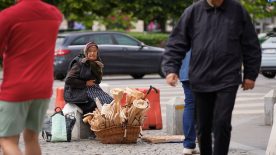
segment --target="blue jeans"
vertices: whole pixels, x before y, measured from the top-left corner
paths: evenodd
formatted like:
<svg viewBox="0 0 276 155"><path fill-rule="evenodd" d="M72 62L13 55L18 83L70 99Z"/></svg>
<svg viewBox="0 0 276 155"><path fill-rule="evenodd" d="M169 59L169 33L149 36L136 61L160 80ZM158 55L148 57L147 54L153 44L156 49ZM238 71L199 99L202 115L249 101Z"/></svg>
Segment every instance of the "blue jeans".
<svg viewBox="0 0 276 155"><path fill-rule="evenodd" d="M185 104L183 115L183 129L185 137L183 144L184 148L193 149L196 147L195 140L196 140L195 123L195 105L194 98L191 91L189 81L182 81L182 86L184 90L185 98L184 100Z"/></svg>

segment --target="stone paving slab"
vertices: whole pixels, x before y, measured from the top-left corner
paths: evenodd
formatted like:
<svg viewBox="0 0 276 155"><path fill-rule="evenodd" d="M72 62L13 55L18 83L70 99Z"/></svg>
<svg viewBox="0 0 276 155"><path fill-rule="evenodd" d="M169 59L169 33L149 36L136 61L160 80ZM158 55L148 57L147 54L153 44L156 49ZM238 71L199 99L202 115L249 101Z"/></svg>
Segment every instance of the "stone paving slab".
<svg viewBox="0 0 276 155"><path fill-rule="evenodd" d="M91 139L83 139L79 141L65 142L58 142L54 143L50 142L46 142L42 139L40 134L40 142L42 150L42 155L181 155L183 147L182 143L167 143L153 144L145 142L140 139L139 138L136 144L103 144L99 141L94 139L90 140ZM248 151L237 148L230 148L228 155L257 155ZM167 135L164 130L147 130L143 131L143 135ZM21 136L20 142L20 146L23 150L24 146L23 141Z"/></svg>
<svg viewBox="0 0 276 155"><path fill-rule="evenodd" d="M81 140L80 142L60 143L50 143L42 142L42 149L43 155L181 155L182 149L182 143L173 143L155 144L151 144L138 140L137 144L101 144L99 141L95 140ZM243 150L230 149L229 154L230 155L253 155Z"/></svg>

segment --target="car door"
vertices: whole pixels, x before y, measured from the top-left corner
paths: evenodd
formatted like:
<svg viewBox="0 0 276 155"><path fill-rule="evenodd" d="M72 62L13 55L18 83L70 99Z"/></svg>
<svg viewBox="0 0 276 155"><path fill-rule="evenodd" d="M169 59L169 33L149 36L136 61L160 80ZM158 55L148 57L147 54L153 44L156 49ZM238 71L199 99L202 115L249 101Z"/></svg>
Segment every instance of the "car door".
<svg viewBox="0 0 276 155"><path fill-rule="evenodd" d="M131 73L129 74L140 73L153 73L153 72L157 73L156 61L159 63L159 59L155 59L159 56L157 55L146 46L144 46L138 41L128 36L120 34L113 34L115 40L123 49L120 61L121 65L124 69L125 73Z"/></svg>
<svg viewBox="0 0 276 155"><path fill-rule="evenodd" d="M112 33L98 33L89 36L89 41L93 41L97 43L99 46L99 54L104 64L104 70L103 68L104 74L119 74L124 72L120 70L122 67L120 61L122 51L122 47L115 45L114 40L111 34Z"/></svg>

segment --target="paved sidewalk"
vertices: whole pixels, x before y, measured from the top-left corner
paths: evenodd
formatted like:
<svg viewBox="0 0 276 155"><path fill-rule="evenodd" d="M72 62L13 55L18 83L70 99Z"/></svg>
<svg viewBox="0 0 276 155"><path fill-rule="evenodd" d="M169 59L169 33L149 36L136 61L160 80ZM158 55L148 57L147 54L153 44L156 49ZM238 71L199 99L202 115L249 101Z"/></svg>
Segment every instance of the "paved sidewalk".
<svg viewBox="0 0 276 155"><path fill-rule="evenodd" d="M44 142L41 138L41 143L43 155L55 155L53 154L61 155L65 154L72 155L76 155L80 154L85 155L181 155L183 147L182 143L174 143L152 144L145 142L140 139L138 140L137 144L102 144L96 140L87 140L75 141L64 143L52 143ZM265 152L267 144L267 138L270 134L271 126L263 126L263 115L253 115L247 119L240 119L244 116L234 116L232 121L233 127L232 137L230 146L229 155L265 155ZM161 130L144 130L142 134L146 136L151 135L167 135L166 130L163 118L163 124L164 128Z"/></svg>
<svg viewBox="0 0 276 155"><path fill-rule="evenodd" d="M72 155L76 155L80 154L87 155L181 155L183 147L182 143L174 143L152 144L144 142L139 139L137 144L102 144L96 140L87 140L75 141L67 143L48 143L41 140L43 155L50 155L54 154L61 155L65 154ZM271 126L265 126L263 120L264 120L263 115L253 115L246 118L242 115L235 116L233 118L232 123L233 127L232 136L229 153L229 155L265 155L265 152L267 144L267 140L270 134ZM160 130L144 130L142 134L146 136L153 135L167 135L163 117L163 123L164 129Z"/></svg>
<svg viewBox="0 0 276 155"><path fill-rule="evenodd" d="M57 143L52 143L46 142L41 139L41 144L43 155L181 155L182 150L183 148L182 143L170 143L156 144L152 144L145 142L140 139L138 140L137 144L102 144L96 140L90 140L86 139L86 140L67 142ZM237 145L229 149L229 155L257 155L253 153L251 153L247 150L244 150ZM144 135L167 135L163 130L149 130L147 131L143 131ZM22 139L21 141L21 147L23 147Z"/></svg>

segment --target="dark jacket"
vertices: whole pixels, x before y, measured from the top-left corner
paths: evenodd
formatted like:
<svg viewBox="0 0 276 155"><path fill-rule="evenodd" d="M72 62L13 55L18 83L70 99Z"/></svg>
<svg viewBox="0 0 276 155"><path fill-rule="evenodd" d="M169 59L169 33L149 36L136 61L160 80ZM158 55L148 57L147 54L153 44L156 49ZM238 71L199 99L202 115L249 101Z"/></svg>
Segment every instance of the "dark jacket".
<svg viewBox="0 0 276 155"><path fill-rule="evenodd" d="M99 65L94 61L92 62L80 57L77 57L73 59L73 60L70 64L70 68L68 72L65 80L64 95L64 100L70 102L67 100L74 101L70 103L72 103L76 104L78 106L82 109L84 114L93 111L96 107L94 100L89 97L88 96L87 90L86 81L91 80L95 80L95 84L100 84L102 79L102 70L103 64Z"/></svg>
<svg viewBox="0 0 276 155"><path fill-rule="evenodd" d="M67 74L67 76L65 80L65 84L70 86L73 88L86 88L86 81L91 80L95 80L96 85L97 84L100 84L102 79L102 70L100 66L97 63L88 61L88 60L83 59L80 61L75 62L72 67Z"/></svg>
<svg viewBox="0 0 276 155"><path fill-rule="evenodd" d="M219 90L231 86L240 84L242 79L241 74L241 68L243 63L244 71L244 79L248 79L255 80L258 76L261 60L261 51L255 29L247 12L240 4L234 0L224 0L223 4L218 8L214 8L209 5L206 0L201 0L186 9L180 18L180 19L170 36L167 44L166 51L163 58L163 70L166 74L170 73L174 73L178 74L181 65L181 61L187 52L192 49L189 72L190 81L193 91L202 92L210 92Z"/></svg>

